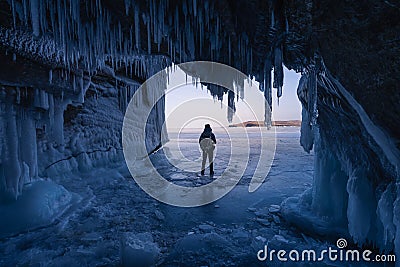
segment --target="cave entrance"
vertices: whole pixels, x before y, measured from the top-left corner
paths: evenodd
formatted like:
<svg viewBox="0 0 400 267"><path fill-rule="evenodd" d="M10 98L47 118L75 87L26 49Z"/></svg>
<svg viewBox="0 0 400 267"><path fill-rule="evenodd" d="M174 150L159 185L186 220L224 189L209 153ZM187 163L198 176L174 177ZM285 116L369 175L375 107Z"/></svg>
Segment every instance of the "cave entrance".
<svg viewBox="0 0 400 267"><path fill-rule="evenodd" d="M167 89L165 96L165 126L170 138L175 138L179 139L179 135L186 134L192 134L192 142L202 131L205 124L211 124L216 131L222 132L226 132L226 128L234 126L245 126L250 127L258 125L264 118L265 109L263 92L257 90L259 83L253 79L247 83L245 82L243 99L240 99L239 95L235 96L234 115L230 114L231 110L228 103L228 93L224 93L223 98L213 95L208 88L188 75L178 67L173 67L168 71L169 75ZM284 67L285 82L283 87L284 93L283 97L278 99L276 93L272 92L272 116L273 124L279 126L300 126L301 118L301 104L297 96L297 87L301 75Z"/></svg>
<svg viewBox="0 0 400 267"><path fill-rule="evenodd" d="M187 210L163 204L163 213L171 216L171 220L166 220L167 227L185 229L192 227L196 222L208 220L218 224L236 223L241 224L245 221L251 220L254 216L249 210L256 210L274 205L279 205L287 197L299 194L311 187L313 171L313 154L306 154L299 144L300 132L301 105L297 97L296 91L300 75L285 69L284 95L279 100L273 93L273 120L279 121L281 126L286 122L296 124L292 126L282 126L274 127L277 141L275 157L269 173L262 186L253 193L249 193L249 185L258 159L257 148L260 144L257 133L256 127L241 127L248 129L250 154L247 165L241 180L235 188L228 194L210 205L190 211L191 220L186 220ZM165 97L165 111L166 127L170 141L164 145L165 154L174 153L173 149L179 150L181 158L196 162L193 171L200 174L202 154L199 148L198 139L206 123L211 124L217 139L215 158L215 166L216 178L225 169L228 163L227 155L231 152L230 147L242 145L244 139L240 138L238 131L239 127L228 127L238 122L235 117L240 117L241 121L252 121L253 117L247 115L241 99L236 102L236 112L231 123L227 120L228 108L226 97L221 101L214 99L206 87L192 82L192 77L188 76L178 68L169 75L168 90L177 87L174 91L167 93ZM200 186L210 181L193 174L188 171L184 172L170 166L170 170L161 169L174 183L185 186ZM256 93L244 88L244 99L254 98L255 110L259 118L264 118L263 93L258 90L258 82L252 81L257 89ZM204 108L215 115L210 118L200 115ZM186 113L193 113L192 120L186 119ZM176 158L172 157L171 163L176 165Z"/></svg>
<svg viewBox="0 0 400 267"><path fill-rule="evenodd" d="M264 117L263 93L260 91L255 91L244 88L244 100L252 105L251 110L239 98L235 106L236 110L231 122L227 119L228 109L228 98L224 97L221 102L211 95L206 86L195 82L192 77L187 75L181 69L177 68L169 74L169 80L165 97L165 103L166 125L168 132L178 131L180 129L194 129L202 128L205 123L209 123L208 119L202 115L204 110L213 115L212 117L218 120L219 125L227 127L242 122L251 121L255 116L250 112L255 112L257 117ZM283 97L279 98L272 92L272 114L273 120L281 122L285 121L294 124L298 123L301 119L301 105L296 92L299 81L301 75L290 69L284 68L285 82L283 88L284 93ZM200 118L189 121L184 119L183 112L189 112L193 114L193 118L198 117ZM250 83L252 87L259 88L259 83L253 79ZM204 99L209 101L197 101L193 101L197 99ZM179 106L185 106L181 110Z"/></svg>
<svg viewBox="0 0 400 267"><path fill-rule="evenodd" d="M167 158L171 156L170 161L177 168L170 168L176 171L182 167L189 173L168 173L177 179L197 178L194 173L199 174L201 169L202 153L198 143L199 137L203 130L205 124L210 124L217 139L217 143L214 155L214 164L217 177L226 170L233 152L233 148L244 144L248 146L242 150L249 149L249 158L245 158L246 164L243 175L247 177L247 185L257 166L257 162L260 158L258 148L262 142L269 142L260 138L257 128L267 128L265 127L251 127L263 122L264 116L264 95L259 89L259 84L254 80L245 82L243 99L238 95L235 99L235 114L229 119L230 109L228 105L228 96L221 99L215 97L206 86L195 80L181 69L173 67L173 71L169 70L169 76L167 90L165 96L165 130L168 134L169 142L164 145ZM305 154L299 145L301 112L301 105L297 97L296 90L301 75L285 68L284 96L278 99L273 90L272 99L273 121L277 126L273 127L273 131L267 131L270 136L276 139L274 145L278 144L279 153L283 154L292 153L294 160ZM283 173L287 170L292 173L296 173L296 164L290 160L285 161L282 157L282 164L277 165ZM240 130L246 128L246 138L242 138ZM306 170L313 171L311 166ZM269 169L262 174L267 175ZM178 163L185 160L185 164ZM185 181L185 185L192 183ZM312 155L307 160L312 160ZM276 168L273 163L271 168Z"/></svg>

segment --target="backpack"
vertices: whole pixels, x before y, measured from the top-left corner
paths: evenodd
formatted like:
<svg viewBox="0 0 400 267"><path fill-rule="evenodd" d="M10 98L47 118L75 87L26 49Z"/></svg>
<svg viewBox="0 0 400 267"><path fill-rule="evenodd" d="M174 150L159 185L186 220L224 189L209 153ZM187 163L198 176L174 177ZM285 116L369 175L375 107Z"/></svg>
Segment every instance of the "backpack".
<svg viewBox="0 0 400 267"><path fill-rule="evenodd" d="M200 141L200 148L204 151L211 151L215 149L215 147L214 143L211 138L205 138Z"/></svg>

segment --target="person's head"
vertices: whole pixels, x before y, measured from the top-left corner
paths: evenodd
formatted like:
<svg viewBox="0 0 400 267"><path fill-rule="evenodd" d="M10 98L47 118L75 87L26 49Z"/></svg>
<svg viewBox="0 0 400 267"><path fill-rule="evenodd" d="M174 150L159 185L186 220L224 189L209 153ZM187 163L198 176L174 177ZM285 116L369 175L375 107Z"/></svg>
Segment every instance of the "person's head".
<svg viewBox="0 0 400 267"><path fill-rule="evenodd" d="M212 129L210 125L211 124L205 124L205 126L204 130L207 131L212 131Z"/></svg>

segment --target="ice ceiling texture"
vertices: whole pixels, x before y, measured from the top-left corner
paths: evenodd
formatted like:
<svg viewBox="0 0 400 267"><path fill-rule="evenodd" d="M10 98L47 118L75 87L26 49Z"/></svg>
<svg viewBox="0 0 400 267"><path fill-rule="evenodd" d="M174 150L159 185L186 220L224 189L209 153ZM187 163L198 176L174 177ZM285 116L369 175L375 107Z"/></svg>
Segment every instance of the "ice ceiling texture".
<svg viewBox="0 0 400 267"><path fill-rule="evenodd" d="M284 203L283 214L290 221L320 234L349 235L356 244L372 244L382 250L393 251L400 257L400 235L399 136L400 93L398 89L400 73L400 20L400 6L397 1L278 0L198 1L194 0L170 1L93 0L85 1L63 0L1 0L0 5L0 82L1 86L0 169L0 191L2 202L17 199L26 181L41 176L50 176L74 168L83 169L107 162L103 157L116 158L120 155L120 131L121 115L117 116L113 109L124 110L133 92L150 76L174 63L203 60L225 63L256 79L269 104L274 90L280 98L284 79L282 65L303 73L297 92L303 106L303 116L301 144L307 152L315 148L315 174L313 188L298 198L290 198ZM164 103L160 101L148 121L150 131L146 141L149 149L159 146ZM225 92L223 88L209 85L209 90L216 98L222 98ZM229 93L230 103L233 108L235 96ZM238 88L243 87L243 81L234 81ZM102 156L95 156L94 150L103 151ZM152 97L149 93L143 97L143 102ZM88 132L88 126L99 131Z"/></svg>

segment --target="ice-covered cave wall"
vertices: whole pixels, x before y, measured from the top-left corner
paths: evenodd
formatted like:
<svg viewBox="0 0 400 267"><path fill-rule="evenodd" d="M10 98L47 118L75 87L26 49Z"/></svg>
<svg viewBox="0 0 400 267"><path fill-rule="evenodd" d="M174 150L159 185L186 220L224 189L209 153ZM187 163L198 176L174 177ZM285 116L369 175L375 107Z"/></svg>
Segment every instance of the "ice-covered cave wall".
<svg viewBox="0 0 400 267"><path fill-rule="evenodd" d="M400 256L399 221L399 204L400 196L398 188L400 159L398 127L394 126L394 122L399 120L400 96L398 89L398 67L398 56L400 51L393 34L400 29L400 25L392 19L399 14L399 6L386 2L345 3L330 1L313 2L310 12L312 22L308 25L309 39L309 62L303 69L298 88L298 95L303 105L301 137L300 143L306 151L315 150L315 170L313 187L298 198L288 198L283 205L283 213L287 219L307 231L334 238L346 237L361 246L367 244L372 245L381 250L393 251ZM297 23L306 21L297 17Z"/></svg>
<svg viewBox="0 0 400 267"><path fill-rule="evenodd" d="M352 95L327 69L323 61L304 71L298 87L298 94L303 106L303 117L301 131L301 144L306 151L315 150L315 167L314 180L312 188L299 197L292 197L285 200L282 207L282 212L286 218L306 231L323 236L352 238L354 242L360 245L371 243L379 249L389 252L395 250L397 254L399 241L397 233L398 226L399 194L397 190L397 181L399 177L400 155L395 143L395 139L390 137L383 129L373 123L363 108Z"/></svg>
<svg viewBox="0 0 400 267"><path fill-rule="evenodd" d="M35 167L35 153L21 154L19 147L24 147L22 137L13 133L26 133L35 144L33 131L22 131L20 126L29 127L33 123L25 114L42 114L34 116L37 143L43 132L55 145L70 137L69 130L62 131L62 125L76 128L79 123L83 125L81 136L73 141L89 139L88 127L99 110L97 103L124 110L127 101L138 86L151 75L171 64L195 60L210 60L228 64L256 78L269 104L274 87L278 96L282 95L283 76L282 65L303 73L299 86L299 97L303 105L303 119L301 143L306 150L315 149L315 181L312 189L301 198L287 202L287 219L295 215L296 222L307 221L304 214L315 221L313 231L331 229L334 235L347 235L360 245L371 242L383 249L394 250L400 255L399 207L398 172L400 95L398 89L400 48L397 34L400 30L398 18L399 5L391 1L369 1L302 0L290 1L280 0L196 1L192 0L172 1L97 0L93 1L1 0L0 7L4 11L0 19L0 54L2 61L0 74L2 89L2 140L10 140L1 144L2 183L15 195L23 180L40 173L40 167ZM224 96L224 90L216 86L208 86L211 93L218 98ZM154 125L161 123L163 116L161 107L153 116ZM149 138L151 147L158 143L158 133ZM304 211L300 217L290 211L290 206ZM107 122L109 133L117 132L115 125ZM52 112L50 100L47 105L45 94L56 102ZM69 109L65 114L76 114L66 119L60 115L65 108ZM38 98L39 107L25 103ZM266 109L266 124L270 124L270 110ZM235 95L229 96L233 111ZM320 225L318 218L329 218ZM99 150L108 146L99 142ZM86 146L94 146L91 142L85 140ZM89 120L87 109L94 117ZM272 82L271 70L275 74Z"/></svg>
<svg viewBox="0 0 400 267"><path fill-rule="evenodd" d="M65 2L43 1L1 1L2 10L10 10L1 18L0 33L1 136L0 149L0 198L2 202L15 199L21 194L24 184L40 177L60 177L66 172L75 170L84 171L96 166L103 166L116 160L122 160L121 137L122 120L127 104L142 82L154 74L170 65L171 60L163 55L149 55L137 53L124 53L112 46L117 46L122 40L122 36L118 37L118 26L111 26L107 16L100 16L106 10L94 3L81 6L78 1ZM149 151L160 145L161 128L164 122L164 99L160 99L148 119L149 136L145 141ZM80 13L86 10L85 18L79 19ZM105 41L106 34L113 34L108 41ZM97 20L91 21L91 16L97 16ZM151 95L143 96L144 101ZM100 31L97 26L105 28Z"/></svg>
<svg viewBox="0 0 400 267"><path fill-rule="evenodd" d="M124 112L131 97L141 84L129 78L115 73L112 69L97 72L95 76L79 76L63 70L40 70L25 66L32 64L23 58L16 60L12 58L16 55L8 55L8 65L2 65L1 70L2 82L1 95L1 170L0 174L2 202L17 198L22 191L24 184L40 177L58 177L69 171L86 171L93 167L100 166L105 166L115 161L122 160L121 131ZM148 137L145 141L149 151L160 145L161 130L164 120L164 100L162 99L155 106L148 119ZM167 61L162 57L153 57L138 60L144 77L148 77L165 68ZM27 69L32 81L19 80L19 76L15 69L22 67ZM151 101L144 98L149 98L151 94L143 96L144 101ZM46 82L38 80L45 76Z"/></svg>

